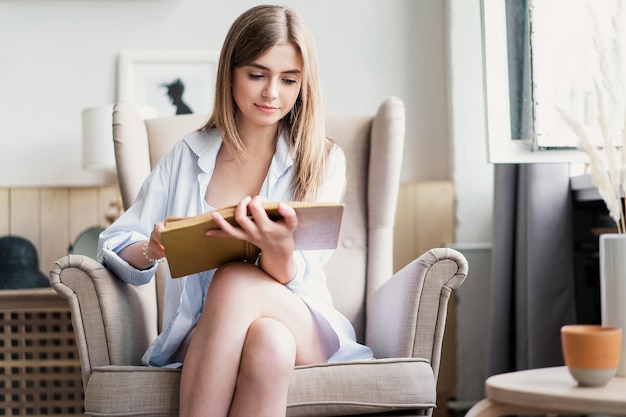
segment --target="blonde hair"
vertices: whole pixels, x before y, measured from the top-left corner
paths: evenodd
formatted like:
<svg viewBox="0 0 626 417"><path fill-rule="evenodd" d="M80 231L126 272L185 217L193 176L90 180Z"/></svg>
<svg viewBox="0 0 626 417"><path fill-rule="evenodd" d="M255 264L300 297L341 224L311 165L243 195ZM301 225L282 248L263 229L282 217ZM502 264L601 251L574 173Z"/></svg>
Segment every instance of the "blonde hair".
<svg viewBox="0 0 626 417"><path fill-rule="evenodd" d="M238 17L232 25L224 41L217 70L216 92L213 112L203 129L215 128L219 131L225 144L234 155L249 156L236 128L236 107L231 88L234 69L251 63L272 47L285 40L292 44L299 53L303 67L301 89L293 109L280 121L279 132L285 135L294 155L294 199L302 201L314 199L318 189L324 177L326 161L331 144L325 137L324 120L316 50L313 36L300 17L288 7L263 5L251 8Z"/></svg>

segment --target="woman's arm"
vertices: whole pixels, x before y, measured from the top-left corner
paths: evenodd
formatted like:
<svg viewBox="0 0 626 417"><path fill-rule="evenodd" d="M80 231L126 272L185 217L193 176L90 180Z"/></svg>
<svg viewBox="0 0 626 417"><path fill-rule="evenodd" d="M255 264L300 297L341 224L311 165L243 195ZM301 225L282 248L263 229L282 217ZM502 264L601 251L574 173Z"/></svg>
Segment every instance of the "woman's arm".
<svg viewBox="0 0 626 417"><path fill-rule="evenodd" d="M101 233L99 241L98 260L124 281L132 284L139 285L145 284L151 280L154 274L156 263L149 261L143 253L143 244L154 237L157 226L159 231L156 239L150 242L146 252L152 259L158 259L164 256L157 246L160 242L160 230L159 223L166 215L169 176L167 167L164 161L161 161L145 181L133 205L120 216L114 223Z"/></svg>
<svg viewBox="0 0 626 417"><path fill-rule="evenodd" d="M293 256L295 244L293 234L297 226L297 217L294 209L290 206L286 204L278 204L278 210L282 218L274 223L285 227L284 234L279 239L267 241L265 247L261 247L261 254L258 264L264 271L282 284L286 284L293 279L297 271Z"/></svg>
<svg viewBox="0 0 626 417"><path fill-rule="evenodd" d="M139 270L145 270L150 268L156 263L160 262L165 256L165 249L162 243L161 232L165 226L165 221L161 221L156 223L150 235L150 238L144 241L136 242L129 245L120 250L118 256L134 267Z"/></svg>

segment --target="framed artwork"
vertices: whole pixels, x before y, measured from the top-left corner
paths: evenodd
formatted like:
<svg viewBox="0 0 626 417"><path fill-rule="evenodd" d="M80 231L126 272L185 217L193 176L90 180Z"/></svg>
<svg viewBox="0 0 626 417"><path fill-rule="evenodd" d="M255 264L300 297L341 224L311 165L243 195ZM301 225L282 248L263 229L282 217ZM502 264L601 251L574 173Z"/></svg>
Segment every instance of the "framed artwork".
<svg viewBox="0 0 626 417"><path fill-rule="evenodd" d="M130 102L139 105L144 105L156 108L158 116L163 116L192 113L210 114L213 105L218 58L218 53L210 51L199 50L197 51L147 51L125 52L120 53L118 59L118 71L117 100Z"/></svg>

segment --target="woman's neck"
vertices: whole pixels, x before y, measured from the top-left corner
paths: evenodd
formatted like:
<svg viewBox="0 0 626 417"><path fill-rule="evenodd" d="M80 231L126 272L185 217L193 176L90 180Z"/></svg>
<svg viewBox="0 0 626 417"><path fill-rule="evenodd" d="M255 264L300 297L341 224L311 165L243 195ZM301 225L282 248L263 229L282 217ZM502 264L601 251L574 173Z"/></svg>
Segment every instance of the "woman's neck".
<svg viewBox="0 0 626 417"><path fill-rule="evenodd" d="M248 152L249 152L253 155L257 151L262 151L265 149L274 149L278 134L278 124L267 126L246 126L244 123L237 126L239 135Z"/></svg>

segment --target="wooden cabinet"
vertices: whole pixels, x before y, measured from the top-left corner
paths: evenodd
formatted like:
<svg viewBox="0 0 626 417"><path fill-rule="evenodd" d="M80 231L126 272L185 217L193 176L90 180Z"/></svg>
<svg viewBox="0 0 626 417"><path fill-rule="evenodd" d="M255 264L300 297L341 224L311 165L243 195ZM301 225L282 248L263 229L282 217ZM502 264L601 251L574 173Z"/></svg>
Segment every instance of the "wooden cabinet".
<svg viewBox="0 0 626 417"><path fill-rule="evenodd" d="M83 394L81 370L67 301L58 295L50 288L20 290L0 290L0 416L46 415L69 416L83 414Z"/></svg>

